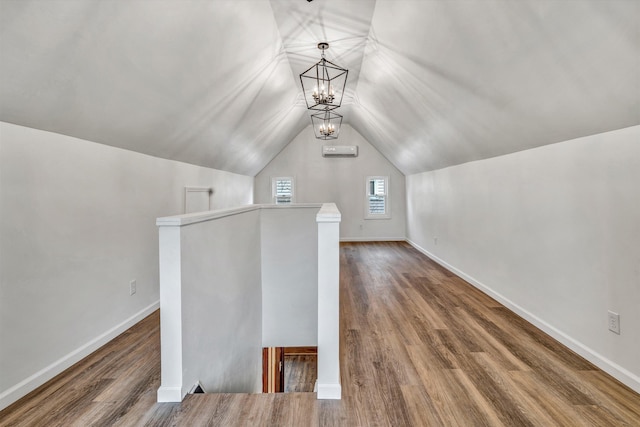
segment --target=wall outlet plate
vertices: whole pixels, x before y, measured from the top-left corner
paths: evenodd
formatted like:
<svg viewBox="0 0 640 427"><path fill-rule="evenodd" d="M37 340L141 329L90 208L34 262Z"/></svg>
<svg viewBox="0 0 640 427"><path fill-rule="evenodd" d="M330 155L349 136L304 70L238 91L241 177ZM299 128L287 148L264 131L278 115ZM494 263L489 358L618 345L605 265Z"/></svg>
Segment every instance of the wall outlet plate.
<svg viewBox="0 0 640 427"><path fill-rule="evenodd" d="M130 295L134 295L136 293L137 289L137 284L136 280L131 280L130 283Z"/></svg>
<svg viewBox="0 0 640 427"><path fill-rule="evenodd" d="M617 334L620 334L620 318L619 314L611 311L608 311L608 329L613 332Z"/></svg>

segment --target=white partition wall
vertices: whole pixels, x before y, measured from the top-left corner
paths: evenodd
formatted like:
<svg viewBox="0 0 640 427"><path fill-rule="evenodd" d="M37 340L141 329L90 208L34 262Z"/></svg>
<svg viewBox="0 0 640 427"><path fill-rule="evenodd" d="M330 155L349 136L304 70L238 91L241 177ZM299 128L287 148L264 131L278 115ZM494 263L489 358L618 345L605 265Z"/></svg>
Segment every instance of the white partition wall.
<svg viewBox="0 0 640 427"><path fill-rule="evenodd" d="M340 213L334 204L277 206L271 205L252 205L233 209L183 215L158 219L160 239L161 349L162 365L161 386L158 391L158 402L179 402L197 382L208 392L261 392L262 346L318 346L318 399L340 399L339 358L339 233Z"/></svg>
<svg viewBox="0 0 640 427"><path fill-rule="evenodd" d="M269 206L265 205L261 210L262 282L262 347L279 347L316 346L318 341L318 232L316 224L316 216L320 205L296 205L284 207L273 205Z"/></svg>
<svg viewBox="0 0 640 427"><path fill-rule="evenodd" d="M261 358L262 322L260 242L260 212L255 210L227 216L181 228L182 325L183 362L184 366L183 382L184 386L191 386L200 381L207 392L261 392L261 379L262 363Z"/></svg>
<svg viewBox="0 0 640 427"><path fill-rule="evenodd" d="M158 401L165 402L180 401L198 381L210 392L260 392L262 323L259 210L252 207L185 215L158 219L160 242L161 363L162 383L158 393Z"/></svg>

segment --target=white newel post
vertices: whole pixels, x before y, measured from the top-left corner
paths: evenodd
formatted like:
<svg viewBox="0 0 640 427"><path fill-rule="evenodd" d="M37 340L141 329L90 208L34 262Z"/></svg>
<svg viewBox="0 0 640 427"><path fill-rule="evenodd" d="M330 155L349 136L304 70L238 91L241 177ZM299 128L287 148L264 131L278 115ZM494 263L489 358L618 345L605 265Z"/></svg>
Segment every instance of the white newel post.
<svg viewBox="0 0 640 427"><path fill-rule="evenodd" d="M329 203L323 205L316 217L318 225L318 362L317 399L341 399L341 388L339 358L339 226L341 219L341 215L335 204Z"/></svg>
<svg viewBox="0 0 640 427"><path fill-rule="evenodd" d="M160 291L161 341L161 385L157 392L157 402L181 402L188 390L183 390L182 377L182 322L181 255L180 236L181 226L164 224L162 219L158 219L157 223L159 229Z"/></svg>

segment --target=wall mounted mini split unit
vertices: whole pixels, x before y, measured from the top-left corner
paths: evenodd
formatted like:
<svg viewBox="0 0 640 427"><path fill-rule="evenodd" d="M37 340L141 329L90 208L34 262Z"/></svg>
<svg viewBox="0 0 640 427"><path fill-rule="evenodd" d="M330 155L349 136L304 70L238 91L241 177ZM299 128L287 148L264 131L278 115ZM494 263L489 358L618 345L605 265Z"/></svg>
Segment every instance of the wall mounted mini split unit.
<svg viewBox="0 0 640 427"><path fill-rule="evenodd" d="M358 146L345 146L327 145L322 146L322 157L358 157Z"/></svg>

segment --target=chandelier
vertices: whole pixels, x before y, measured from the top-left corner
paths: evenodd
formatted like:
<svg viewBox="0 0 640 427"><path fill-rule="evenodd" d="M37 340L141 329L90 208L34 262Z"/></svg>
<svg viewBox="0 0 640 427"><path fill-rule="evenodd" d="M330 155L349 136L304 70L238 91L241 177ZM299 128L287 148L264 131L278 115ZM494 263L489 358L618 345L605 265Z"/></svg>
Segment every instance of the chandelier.
<svg viewBox="0 0 640 427"><path fill-rule="evenodd" d="M312 66L300 75L301 84L308 109L315 110L331 110L340 107L345 88L348 71L325 59L325 50L329 48L329 44L323 41L317 45L318 49L322 49L321 60Z"/></svg>
<svg viewBox="0 0 640 427"><path fill-rule="evenodd" d="M316 138L324 140L331 139L337 139L342 121L342 116L331 111L341 106L347 79L348 70L339 66L325 59L325 50L329 48L329 44L321 41L317 46L322 52L320 61L312 66L300 75L300 79L307 109L320 112L310 115Z"/></svg>
<svg viewBox="0 0 640 427"><path fill-rule="evenodd" d="M343 116L336 113L326 108L324 111L311 115L312 125L314 129L315 137L322 140L328 140L337 139L338 137Z"/></svg>

